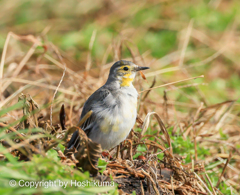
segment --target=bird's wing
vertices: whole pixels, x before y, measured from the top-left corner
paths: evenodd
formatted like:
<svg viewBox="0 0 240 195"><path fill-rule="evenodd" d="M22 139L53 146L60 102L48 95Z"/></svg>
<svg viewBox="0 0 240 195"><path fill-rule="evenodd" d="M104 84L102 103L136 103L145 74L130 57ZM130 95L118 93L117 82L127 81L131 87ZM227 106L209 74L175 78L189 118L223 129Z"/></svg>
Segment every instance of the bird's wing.
<svg viewBox="0 0 240 195"><path fill-rule="evenodd" d="M96 103L100 106L104 104L104 99L112 93L107 89L103 87L102 87L92 94L86 102L85 102L82 113L81 114L80 121L91 109L93 112L89 118L81 125L81 128L85 131L89 130L93 124L96 118L96 113L95 113L93 108L96 104Z"/></svg>
<svg viewBox="0 0 240 195"><path fill-rule="evenodd" d="M91 110L93 111L91 115L81 126L81 127L85 132L88 136L95 122L96 116L96 114L93 109L95 103L96 104L98 102L104 102L104 99L112 93L107 89L103 87L101 87L91 95L85 103L83 109L80 119L80 120ZM71 139L68 144L68 148L72 148L73 146L77 149L79 145L79 138L78 131L75 131L73 134Z"/></svg>

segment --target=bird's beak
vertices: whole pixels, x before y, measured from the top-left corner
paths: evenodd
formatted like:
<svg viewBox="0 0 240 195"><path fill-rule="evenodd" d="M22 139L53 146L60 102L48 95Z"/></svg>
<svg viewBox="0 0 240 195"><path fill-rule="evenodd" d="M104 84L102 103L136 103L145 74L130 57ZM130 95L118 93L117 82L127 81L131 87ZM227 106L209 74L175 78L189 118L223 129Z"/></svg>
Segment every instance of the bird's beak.
<svg viewBox="0 0 240 195"><path fill-rule="evenodd" d="M143 70L150 69L149 67L144 67L138 66L134 68L135 71L139 71Z"/></svg>

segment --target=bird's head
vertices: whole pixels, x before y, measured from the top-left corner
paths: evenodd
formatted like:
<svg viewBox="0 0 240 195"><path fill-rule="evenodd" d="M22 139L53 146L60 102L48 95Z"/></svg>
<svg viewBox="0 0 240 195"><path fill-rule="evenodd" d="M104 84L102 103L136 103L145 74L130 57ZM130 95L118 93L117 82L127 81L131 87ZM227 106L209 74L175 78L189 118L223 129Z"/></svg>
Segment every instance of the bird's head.
<svg viewBox="0 0 240 195"><path fill-rule="evenodd" d="M124 60L120 60L113 64L113 65L110 70L108 81L108 82L113 80L117 81L116 80L120 82L120 86L123 87L128 87L132 85L132 82L135 77L136 73L137 72L143 70L149 69L149 67L142 67L135 64L129 61Z"/></svg>

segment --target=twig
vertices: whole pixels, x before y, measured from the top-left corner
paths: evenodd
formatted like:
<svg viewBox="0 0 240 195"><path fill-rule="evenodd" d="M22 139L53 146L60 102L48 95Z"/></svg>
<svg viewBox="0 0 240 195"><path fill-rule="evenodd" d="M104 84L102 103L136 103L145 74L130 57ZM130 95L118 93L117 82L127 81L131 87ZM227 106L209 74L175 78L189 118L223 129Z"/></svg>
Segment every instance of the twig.
<svg viewBox="0 0 240 195"><path fill-rule="evenodd" d="M93 44L96 36L97 30L95 29L92 33L92 34L89 44L89 51L87 57L86 71L89 71L91 67L92 62L91 55Z"/></svg>
<svg viewBox="0 0 240 195"><path fill-rule="evenodd" d="M141 189L141 195L145 195L143 186L142 181L140 181Z"/></svg>
<svg viewBox="0 0 240 195"><path fill-rule="evenodd" d="M203 60L199 62L194 63L187 66L186 68L191 68L200 66L205 65L213 60L219 56L223 53L224 53L226 49L229 49L225 46L223 47L217 51L217 52Z"/></svg>
<svg viewBox="0 0 240 195"><path fill-rule="evenodd" d="M19 64L15 71L14 70L13 77L16 77L26 63L34 52L36 47L38 46L37 44L33 44L31 48L29 50L25 56ZM2 86L2 92L6 90L7 88L11 83L11 81L8 82L4 84L6 85Z"/></svg>
<svg viewBox="0 0 240 195"><path fill-rule="evenodd" d="M147 172L142 169L141 168L142 173L147 177L148 177L148 178L151 182L154 190L157 195L160 195L159 190L157 188L156 184L153 179Z"/></svg>
<svg viewBox="0 0 240 195"><path fill-rule="evenodd" d="M66 65L62 58L62 57L59 52L56 46L55 48L55 45L51 44L57 55L64 67L64 69L62 75L62 76L56 89L53 95L50 108L50 124L52 127L52 114L53 106L53 102L58 90L59 89L65 75L66 71Z"/></svg>
<svg viewBox="0 0 240 195"><path fill-rule="evenodd" d="M180 67L171 67L169 68L165 68L161 70L157 70L153 72L146 73L145 75L146 77L150 77L165 73L173 71L177 71L180 70Z"/></svg>
<svg viewBox="0 0 240 195"><path fill-rule="evenodd" d="M196 121L198 116L200 112L203 107L204 104L203 103L202 101L198 109L193 118L193 120L192 127L194 131L193 130L194 134L194 147L195 153L194 151L195 155L195 161L199 160L198 159L197 152L197 141L196 140L198 135L197 132L196 128L193 126L195 122Z"/></svg>
<svg viewBox="0 0 240 195"><path fill-rule="evenodd" d="M39 135L34 135L30 137L30 138L23 141L17 144L16 144L9 148L3 151L0 152L3 154L5 154L10 152L15 149L17 149L23 146L24 146L30 142L38 138L44 137L48 137L47 136L42 134L43 135L37 134Z"/></svg>
<svg viewBox="0 0 240 195"><path fill-rule="evenodd" d="M205 188L208 192L210 195L214 195L212 193L206 185L198 175L194 172L195 175Z"/></svg>
<svg viewBox="0 0 240 195"><path fill-rule="evenodd" d="M229 164L226 166L238 174L240 174L240 171L234 167L231 164ZM217 157L218 160L221 161L222 164L226 163L227 160L224 160L221 157ZM235 155L232 156L233 159L235 157ZM224 143L224 142L220 142L220 143ZM228 157L227 158L229 157L229 155L227 155ZM226 143L226 142L225 142ZM236 149L236 148L235 148Z"/></svg>
<svg viewBox="0 0 240 195"><path fill-rule="evenodd" d="M146 90L140 91L139 94L144 92L147 91L154 89L163 87L171 85L182 82L195 79L198 78L202 78L205 76L203 75L195 77L194 77L186 79L185 79L178 81L173 82L161 85L156 87L150 88Z"/></svg>
<svg viewBox="0 0 240 195"><path fill-rule="evenodd" d="M230 113L232 109L234 104L235 104L235 102L234 100L224 112L218 121L216 125L215 129L218 130L222 127L223 123L223 122L226 118L229 113Z"/></svg>
<svg viewBox="0 0 240 195"><path fill-rule="evenodd" d="M150 114L149 112L145 118L144 123L142 126L142 130L141 135L144 135L145 131L146 132L148 125L149 127L150 120L150 116L153 115L154 115L157 120L161 130L163 133L166 139L169 146L170 150L169 152L171 157L173 157L173 153L172 149L171 140L167 130L166 129L161 119L157 113L155 112L150 112ZM163 150L165 150L165 148L159 145L160 146L156 146L159 147ZM147 140L146 143L151 141L149 140ZM167 150L166 152L168 152Z"/></svg>
<svg viewBox="0 0 240 195"><path fill-rule="evenodd" d="M186 34L186 39L184 40L183 47L182 49L180 58L179 63L179 64L180 69L183 65L183 62L185 54L187 48L187 44L188 45L192 30L193 23L193 19L191 19L188 26Z"/></svg>
<svg viewBox="0 0 240 195"><path fill-rule="evenodd" d="M139 172L135 172L135 173L123 170L112 170L113 173L122 174L126 174L135 176L136 175L138 177L143 178L147 177L145 175Z"/></svg>
<svg viewBox="0 0 240 195"><path fill-rule="evenodd" d="M150 89L153 88L156 83L156 77L154 77L153 81L147 93L146 93L142 99L143 102L147 97L151 90Z"/></svg>
<svg viewBox="0 0 240 195"><path fill-rule="evenodd" d="M38 82L40 81L35 81L27 80L19 78L6 78L5 80L4 78L4 82L6 79L6 81L11 80L13 82L23 83L33 85L40 87L49 89L54 90L58 89L57 88L57 87L52 85L41 83ZM57 90L63 93L65 93L69 95L76 96L80 96L80 94L72 91L61 88L60 88Z"/></svg>
<svg viewBox="0 0 240 195"><path fill-rule="evenodd" d="M101 67L102 69L102 66L106 64L108 57L112 49L112 45L110 43L106 50L103 56L101 64L102 65Z"/></svg>
<svg viewBox="0 0 240 195"><path fill-rule="evenodd" d="M13 99L20 93L26 89L32 86L28 84L28 85L23 86L21 87L16 91L9 96L1 102L0 103L0 109L7 103Z"/></svg>
<svg viewBox="0 0 240 195"><path fill-rule="evenodd" d="M212 183L206 171L205 170L205 175L213 191L214 195L217 195L217 193L216 193Z"/></svg>
<svg viewBox="0 0 240 195"><path fill-rule="evenodd" d="M166 92L171 91L177 90L185 88L198 86L201 85L208 85L208 83L191 83L193 84L188 84L177 87L176 86L173 88L169 89L165 89Z"/></svg>
<svg viewBox="0 0 240 195"><path fill-rule="evenodd" d="M171 183L172 191L173 195L175 195L173 183L173 177L171 175Z"/></svg>
<svg viewBox="0 0 240 195"><path fill-rule="evenodd" d="M59 67L63 69L65 68L64 65L50 56L46 54L44 54L44 57ZM70 68L66 67L66 72L73 76L77 79L81 78L83 77L79 74L78 74L72 70Z"/></svg>
<svg viewBox="0 0 240 195"><path fill-rule="evenodd" d="M224 46L224 47L219 50L211 56L206 58L207 59L202 60L202 61L191 64L190 64L186 67L185 68L187 69L199 66L201 66L205 65L213 60L222 54L223 54L226 49L228 49L228 48ZM165 73L173 71L179 71L181 69L178 65L177 67L163 68L165 69L155 71L153 72L146 73L145 76L148 77L154 76ZM167 65L169 64L168 62ZM192 34L194 34L193 32Z"/></svg>
<svg viewBox="0 0 240 195"><path fill-rule="evenodd" d="M17 135L23 139L25 139L25 137L21 134L14 128L9 126L8 125L1 122L0 123L1 128L2 127L6 127L17 134Z"/></svg>
<svg viewBox="0 0 240 195"><path fill-rule="evenodd" d="M34 37L32 35L22 36L17 35L12 32L9 32L6 39L4 46L2 55L1 59L0 70L0 81L3 77L3 71L5 59L7 50L8 44L10 40L11 36L15 38L15 39L22 40L27 40L32 42L38 45L42 45L40 41L39 41ZM26 55L20 63L18 67L14 72L13 75L16 76L20 71L22 67L26 62L26 59L28 55ZM1 85L0 83L0 87L1 89Z"/></svg>
<svg viewBox="0 0 240 195"><path fill-rule="evenodd" d="M216 187L217 189L221 181L223 175L226 170L227 166L229 163L231 159L232 155L232 151L231 151L227 160L225 164L222 172L220 176L216 185Z"/></svg>
<svg viewBox="0 0 240 195"><path fill-rule="evenodd" d="M42 46L42 43L36 38L32 35L20 36L11 32L9 32L7 38L6 43L5 41L4 49L1 62L0 73L0 80L2 79L3 73L4 60L6 55L7 47L9 41L11 36L15 38L17 40L26 40L32 42L33 42L33 44L31 48L29 49L27 53L21 61L18 66L13 73L13 77L17 76L22 69L23 67L32 55L34 52L37 46ZM11 83L12 82L7 82L3 87L1 82L0 85L0 89L1 89L0 93L4 91Z"/></svg>
<svg viewBox="0 0 240 195"><path fill-rule="evenodd" d="M6 39L3 49L1 60L0 69L0 82L1 80L0 85L0 94L2 94L2 81L1 81L3 77L3 71L5 59L8 45L12 32L9 32Z"/></svg>
<svg viewBox="0 0 240 195"><path fill-rule="evenodd" d="M133 161L133 157L132 144L132 140L131 139L127 139L125 140L129 142L129 150L130 160Z"/></svg>

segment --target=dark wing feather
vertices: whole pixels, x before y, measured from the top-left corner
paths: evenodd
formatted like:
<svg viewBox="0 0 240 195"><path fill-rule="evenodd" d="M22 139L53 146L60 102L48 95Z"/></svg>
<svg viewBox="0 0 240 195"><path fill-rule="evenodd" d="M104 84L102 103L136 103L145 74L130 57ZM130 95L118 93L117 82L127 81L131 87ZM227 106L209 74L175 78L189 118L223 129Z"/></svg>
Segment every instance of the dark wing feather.
<svg viewBox="0 0 240 195"><path fill-rule="evenodd" d="M103 87L100 88L91 95L85 103L81 115L80 120L91 110L94 103L98 101L103 101L111 92L103 86ZM85 132L88 136L93 126L96 118L96 114L93 112L91 116L81 125L81 127ZM68 144L68 149L74 147L77 149L78 149L79 143L79 136L78 131L75 131L73 134L71 139Z"/></svg>

